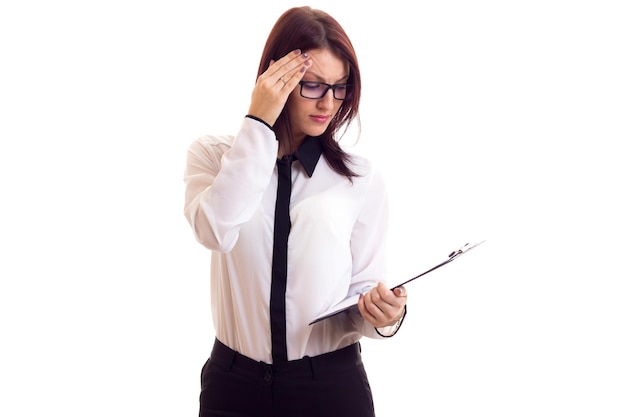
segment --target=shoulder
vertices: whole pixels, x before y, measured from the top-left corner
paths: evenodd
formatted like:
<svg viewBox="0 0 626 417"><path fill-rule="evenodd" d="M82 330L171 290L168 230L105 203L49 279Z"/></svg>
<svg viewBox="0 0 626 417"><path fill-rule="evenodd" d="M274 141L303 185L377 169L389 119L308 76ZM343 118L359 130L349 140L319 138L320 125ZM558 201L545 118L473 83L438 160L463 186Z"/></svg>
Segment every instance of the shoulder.
<svg viewBox="0 0 626 417"><path fill-rule="evenodd" d="M230 149L235 136L227 135L206 135L196 138L189 146L187 152L187 165L188 169L202 167L203 170L207 169L218 170L221 165L221 159L225 152Z"/></svg>
<svg viewBox="0 0 626 417"><path fill-rule="evenodd" d="M198 157L213 155L221 157L222 154L231 147L235 137L231 135L204 135L194 140L188 147L188 154Z"/></svg>
<svg viewBox="0 0 626 417"><path fill-rule="evenodd" d="M377 182L384 183L384 178L382 172L373 160L359 154L349 153L350 159L350 168L358 175L353 179L356 181L360 181L368 183Z"/></svg>
<svg viewBox="0 0 626 417"><path fill-rule="evenodd" d="M232 144L234 140L234 135L205 135L196 139L190 144L189 148L190 150L194 149L198 150L203 149L209 149L217 147L217 148L222 147L229 148Z"/></svg>

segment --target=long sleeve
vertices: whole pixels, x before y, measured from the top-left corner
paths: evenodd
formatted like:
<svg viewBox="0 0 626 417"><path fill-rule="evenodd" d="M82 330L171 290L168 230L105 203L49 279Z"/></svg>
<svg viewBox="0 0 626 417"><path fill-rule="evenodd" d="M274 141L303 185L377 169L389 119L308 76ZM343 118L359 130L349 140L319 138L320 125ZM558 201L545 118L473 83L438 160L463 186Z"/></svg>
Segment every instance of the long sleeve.
<svg viewBox="0 0 626 417"><path fill-rule="evenodd" d="M201 244L210 249L221 252L229 252L236 243L241 226L248 221L257 209L268 186L276 161L278 145L273 131L259 121L246 117L236 137L222 136L205 136L197 140L189 147L184 178L186 186L184 212L196 238Z"/></svg>
<svg viewBox="0 0 626 417"><path fill-rule="evenodd" d="M368 191L364 196L363 206L354 227L350 241L352 257L352 280L349 295L365 292L369 288L376 286L379 281L386 282L386 247L389 212L387 192L383 177L378 171L374 170L371 176ZM354 324L364 336L375 338L382 338L380 332L386 336L391 334L389 329L379 329L378 333L373 326L364 320L357 310L351 310L349 313Z"/></svg>

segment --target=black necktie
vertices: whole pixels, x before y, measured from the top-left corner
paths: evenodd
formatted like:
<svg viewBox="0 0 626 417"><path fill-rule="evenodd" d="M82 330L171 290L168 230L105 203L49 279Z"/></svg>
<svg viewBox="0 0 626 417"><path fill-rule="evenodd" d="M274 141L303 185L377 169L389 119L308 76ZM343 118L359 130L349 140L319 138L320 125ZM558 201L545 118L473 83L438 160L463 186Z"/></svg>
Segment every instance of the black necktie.
<svg viewBox="0 0 626 417"><path fill-rule="evenodd" d="M286 319L285 312L285 296L287 281L287 252L288 238L291 225L289 211L291 192L291 161L296 157L292 155L287 155L277 161L278 177L277 195L274 222L274 243L273 250L271 296L270 301L270 319L272 339L272 357L274 363L287 361Z"/></svg>

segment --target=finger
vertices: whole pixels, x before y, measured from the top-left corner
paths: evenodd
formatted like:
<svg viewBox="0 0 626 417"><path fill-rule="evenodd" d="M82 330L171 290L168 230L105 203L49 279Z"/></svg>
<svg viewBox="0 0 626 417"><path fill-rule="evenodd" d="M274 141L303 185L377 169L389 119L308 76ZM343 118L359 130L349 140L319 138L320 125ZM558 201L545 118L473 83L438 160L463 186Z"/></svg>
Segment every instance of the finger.
<svg viewBox="0 0 626 417"><path fill-rule="evenodd" d="M390 321L395 319L398 315L398 309L381 309L380 306L371 302L371 293L370 295L361 295L358 301L358 307L362 317L374 326L379 327L389 325Z"/></svg>
<svg viewBox="0 0 626 417"><path fill-rule="evenodd" d="M405 300L400 300L397 298L406 298L407 290L402 286L397 287L392 290L388 289L388 288L384 283L380 282L376 288L380 295L382 300L393 306L397 306L401 303L405 302Z"/></svg>
<svg viewBox="0 0 626 417"><path fill-rule="evenodd" d="M377 316L367 309L365 303L361 305L360 310L362 317L366 320L372 324L376 326L380 321Z"/></svg>
<svg viewBox="0 0 626 417"><path fill-rule="evenodd" d="M401 286L399 287L398 287L393 290L394 294L398 297L406 297L407 295L406 289L402 286Z"/></svg>
<svg viewBox="0 0 626 417"><path fill-rule="evenodd" d="M295 62L302 62L308 58L308 54L302 54L301 49L297 49L292 51L279 59L275 61L271 59L270 65L268 69L269 75L274 75L280 71L280 70L285 68L285 65L292 64Z"/></svg>
<svg viewBox="0 0 626 417"><path fill-rule="evenodd" d="M307 68L312 64L308 54L306 53L300 55L300 54L290 60L283 63L282 64L280 59L272 68L274 71L270 77L276 83L282 82L283 86L291 82L289 87L293 88L299 82Z"/></svg>
<svg viewBox="0 0 626 417"><path fill-rule="evenodd" d="M372 315L367 308L365 304L365 297L362 293L359 297L358 302L358 308L361 314L366 320L371 321L376 319L372 316Z"/></svg>
<svg viewBox="0 0 626 417"><path fill-rule="evenodd" d="M395 292L400 290L406 292L403 286L396 288L392 291L388 289L385 285L380 285L372 290L371 299L380 313L376 315L379 319L386 322L394 317L396 317L398 313L398 309L402 309L406 303L406 297L398 297ZM369 311L372 311L371 307Z"/></svg>
<svg viewBox="0 0 626 417"><path fill-rule="evenodd" d="M277 60L271 59L267 68L258 78L258 82L267 82L271 85L275 85L279 78L288 73L288 71L298 67L296 64L309 60L308 54L302 54L298 48Z"/></svg>
<svg viewBox="0 0 626 417"><path fill-rule="evenodd" d="M364 304L370 314L378 320L385 315L385 311L388 307L387 303L381 299L375 288L367 293L365 297Z"/></svg>
<svg viewBox="0 0 626 417"><path fill-rule="evenodd" d="M396 296L395 292L391 290L387 287L385 283L379 282L377 286L374 290L376 291L377 295L377 299L379 299L383 302L392 305L397 304Z"/></svg>
<svg viewBox="0 0 626 417"><path fill-rule="evenodd" d="M275 85L278 85L280 91L283 91L289 94L296 88L306 72L306 71L310 65L310 61L306 61L304 66L300 68L300 70L295 72L289 73L279 78Z"/></svg>

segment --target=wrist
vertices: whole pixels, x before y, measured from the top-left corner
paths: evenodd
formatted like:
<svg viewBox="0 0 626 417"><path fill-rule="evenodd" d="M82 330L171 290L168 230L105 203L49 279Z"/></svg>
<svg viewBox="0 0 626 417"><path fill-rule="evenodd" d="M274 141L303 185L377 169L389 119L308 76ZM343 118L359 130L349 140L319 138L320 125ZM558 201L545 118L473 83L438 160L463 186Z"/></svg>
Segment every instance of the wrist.
<svg viewBox="0 0 626 417"><path fill-rule="evenodd" d="M393 331L394 333L398 330L401 325L404 318L406 314L406 305L405 305L401 312L394 321L391 325L393 327Z"/></svg>
<svg viewBox="0 0 626 417"><path fill-rule="evenodd" d="M384 326L384 331L381 327L380 331L379 328L375 327L375 331L382 337L391 337L395 335L399 329L402 324L405 317L407 313L407 309L406 305L405 305L401 314L400 314L398 319L387 326Z"/></svg>

